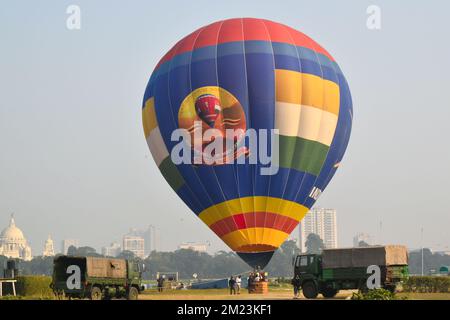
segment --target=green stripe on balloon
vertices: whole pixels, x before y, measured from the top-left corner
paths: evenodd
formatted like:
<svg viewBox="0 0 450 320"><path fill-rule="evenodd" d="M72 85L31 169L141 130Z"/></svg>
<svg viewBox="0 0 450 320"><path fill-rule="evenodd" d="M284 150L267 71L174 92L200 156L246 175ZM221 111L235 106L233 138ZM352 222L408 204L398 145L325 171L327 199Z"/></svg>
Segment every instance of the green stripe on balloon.
<svg viewBox="0 0 450 320"><path fill-rule="evenodd" d="M279 148L280 160L279 158L280 167L291 168L318 176L328 153L329 147L321 143L297 137L284 136L280 135L279 138Z"/></svg>
<svg viewBox="0 0 450 320"><path fill-rule="evenodd" d="M180 188L186 183L176 167L171 160L170 156L167 156L161 163L159 167L160 171L161 171L164 177L172 188L176 191Z"/></svg>

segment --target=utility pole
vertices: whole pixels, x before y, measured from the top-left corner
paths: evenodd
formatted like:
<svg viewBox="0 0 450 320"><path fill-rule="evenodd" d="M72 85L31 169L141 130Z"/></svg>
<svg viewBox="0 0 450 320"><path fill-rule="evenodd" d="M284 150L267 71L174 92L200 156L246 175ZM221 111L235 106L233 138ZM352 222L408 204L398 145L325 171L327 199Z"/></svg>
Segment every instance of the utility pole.
<svg viewBox="0 0 450 320"><path fill-rule="evenodd" d="M378 241L380 245L384 244L382 242L382 220L379 221L378 230Z"/></svg>
<svg viewBox="0 0 450 320"><path fill-rule="evenodd" d="M421 227L421 275L424 276L424 255L423 238L423 227Z"/></svg>

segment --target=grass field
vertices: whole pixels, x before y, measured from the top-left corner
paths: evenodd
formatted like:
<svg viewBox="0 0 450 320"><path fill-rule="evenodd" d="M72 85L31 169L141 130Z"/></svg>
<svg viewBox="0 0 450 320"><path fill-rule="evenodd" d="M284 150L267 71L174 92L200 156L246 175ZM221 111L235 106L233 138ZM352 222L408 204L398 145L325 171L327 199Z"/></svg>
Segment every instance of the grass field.
<svg viewBox="0 0 450 320"><path fill-rule="evenodd" d="M450 300L450 293L399 293L398 296L401 297L405 297L409 300Z"/></svg>

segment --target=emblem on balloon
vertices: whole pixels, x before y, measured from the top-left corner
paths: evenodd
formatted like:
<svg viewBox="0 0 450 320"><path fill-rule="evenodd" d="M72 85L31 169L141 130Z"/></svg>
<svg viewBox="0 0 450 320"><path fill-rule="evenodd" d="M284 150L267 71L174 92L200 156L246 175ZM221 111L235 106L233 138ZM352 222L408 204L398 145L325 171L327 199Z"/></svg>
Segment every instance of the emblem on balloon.
<svg viewBox="0 0 450 320"><path fill-rule="evenodd" d="M192 151L192 163L196 164L219 165L232 163L236 158L249 155L249 151L247 147L243 145L246 131L246 119L244 110L238 99L225 89L215 86L209 86L196 89L185 98L181 104L178 114L178 118L179 128L185 130L190 134L187 140Z"/></svg>

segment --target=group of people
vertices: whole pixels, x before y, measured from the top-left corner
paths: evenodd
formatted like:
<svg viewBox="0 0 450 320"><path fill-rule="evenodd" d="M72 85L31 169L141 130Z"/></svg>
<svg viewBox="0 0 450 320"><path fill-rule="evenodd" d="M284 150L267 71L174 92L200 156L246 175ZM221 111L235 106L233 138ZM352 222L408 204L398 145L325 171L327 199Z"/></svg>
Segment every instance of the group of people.
<svg viewBox="0 0 450 320"><path fill-rule="evenodd" d="M242 279L241 275L239 275L235 278L234 276L231 276L228 282L228 284L230 291L230 295L236 294L240 294L241 285L242 283Z"/></svg>
<svg viewBox="0 0 450 320"><path fill-rule="evenodd" d="M267 274L268 273L265 273L256 271L251 273L250 274L248 278L248 289L249 293L253 291L254 289L255 283L268 281Z"/></svg>
<svg viewBox="0 0 450 320"><path fill-rule="evenodd" d="M268 281L267 274L262 272L255 271L250 273L248 278L247 287L250 294L254 288L255 283L260 282ZM242 277L243 276L239 275L237 277L231 276L230 277L228 281L228 286L230 290L230 295L236 294L240 294L241 287L242 281Z"/></svg>
<svg viewBox="0 0 450 320"><path fill-rule="evenodd" d="M249 285L254 283L257 282L263 281L267 281L267 273L259 272L258 271L250 273L248 280L249 281Z"/></svg>

